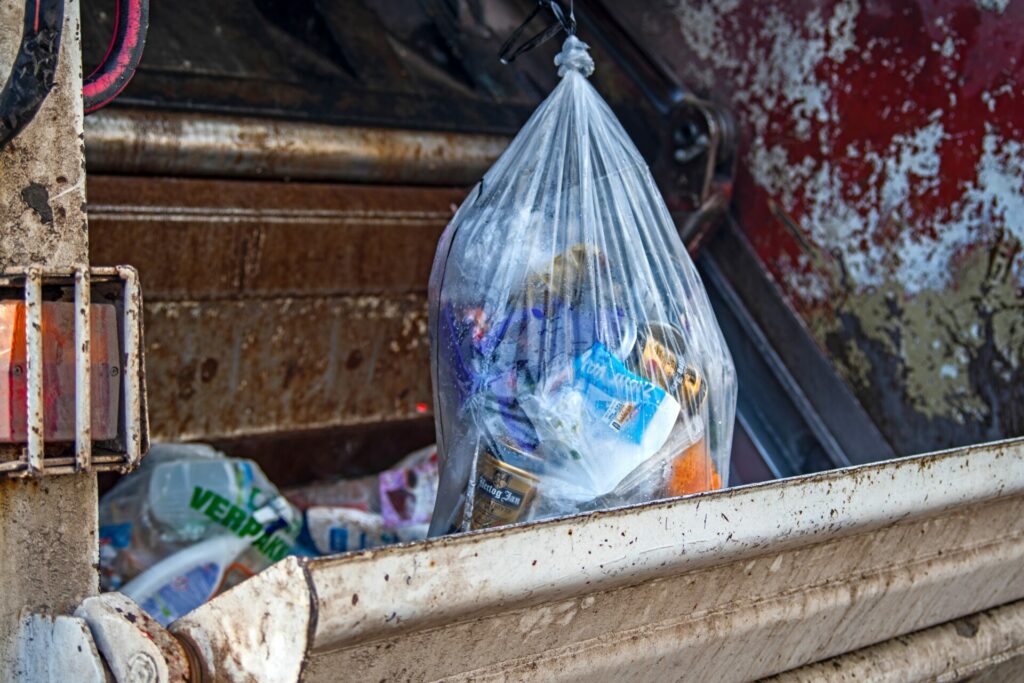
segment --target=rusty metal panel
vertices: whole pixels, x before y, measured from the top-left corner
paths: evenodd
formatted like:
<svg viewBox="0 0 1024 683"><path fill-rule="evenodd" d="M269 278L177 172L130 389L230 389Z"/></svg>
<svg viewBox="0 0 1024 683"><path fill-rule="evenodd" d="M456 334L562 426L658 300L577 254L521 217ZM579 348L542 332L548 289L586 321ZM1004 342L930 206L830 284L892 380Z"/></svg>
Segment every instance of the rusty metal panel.
<svg viewBox="0 0 1024 683"><path fill-rule="evenodd" d="M209 673L227 680L292 680L299 669L304 680L437 680L650 680L683 679L739 681L777 673L1024 597L1024 441L1016 440L634 507L315 560L291 558L178 620L171 630L191 642ZM270 617L289 603L287 627L306 648L269 652L278 631ZM281 658L277 674L264 664L271 655Z"/></svg>
<svg viewBox="0 0 1024 683"><path fill-rule="evenodd" d="M878 2L811 0L782 4L737 0L715 3L681 0L670 4L640 3L615 7L624 22L686 82L735 110L743 141L735 189L735 211L763 262L891 443L906 453L1024 433L1024 253L1019 215L1024 203L1020 141L1024 123L1021 105L1024 4L965 0Z"/></svg>
<svg viewBox="0 0 1024 683"><path fill-rule="evenodd" d="M373 295L196 302L146 302L146 353L151 429L154 439L197 439L383 421L413 417L425 413L430 405L429 360L425 339L427 323L426 298L420 293L387 298Z"/></svg>
<svg viewBox="0 0 1024 683"><path fill-rule="evenodd" d="M424 292L437 239L466 191L460 188L428 188L200 180L133 177L90 176L91 259L96 263L132 263L139 271L148 302L290 295Z"/></svg>
<svg viewBox="0 0 1024 683"><path fill-rule="evenodd" d="M225 0L215 3L198 3L185 14L172 5L152 4L145 60L115 105L320 122L345 125L513 135L558 81L552 63L559 41L551 41L517 59L514 69L502 64L497 57L499 46L530 12L532 3L516 0L463 3L397 0L340 0L333 3ZM633 137L645 139L644 152L659 140L644 118L653 112L625 66L595 41L592 52L599 66L594 81L623 118L638 124ZM86 64L98 64L107 47L114 17L104 0L84 0L83 52Z"/></svg>
<svg viewBox="0 0 1024 683"><path fill-rule="evenodd" d="M91 258L95 263L126 262L136 265L147 294L145 305L146 350L151 430L155 439L208 439L401 420L429 415L431 400L426 328L426 284L436 242L464 190L456 188L420 188L90 176Z"/></svg>
<svg viewBox="0 0 1024 683"><path fill-rule="evenodd" d="M321 180L438 185L471 185L478 180L507 146L511 138L505 136L337 126L266 119L123 109L97 112L86 119L86 149L90 172L108 173Z"/></svg>

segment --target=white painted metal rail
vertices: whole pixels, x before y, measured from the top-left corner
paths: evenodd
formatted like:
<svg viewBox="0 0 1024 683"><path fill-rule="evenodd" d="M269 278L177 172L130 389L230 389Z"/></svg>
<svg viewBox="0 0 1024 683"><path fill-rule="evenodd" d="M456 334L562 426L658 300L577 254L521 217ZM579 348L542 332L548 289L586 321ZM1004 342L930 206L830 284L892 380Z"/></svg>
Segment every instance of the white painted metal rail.
<svg viewBox="0 0 1024 683"><path fill-rule="evenodd" d="M491 680L747 680L780 672L1024 597L1024 440L995 443L635 507L317 560L289 559L196 610L171 626L190 646L211 680Z"/></svg>
<svg viewBox="0 0 1024 683"><path fill-rule="evenodd" d="M1018 682L1024 680L1024 600L936 626L778 675L764 683L843 683L857 681L876 683L938 682L943 683L969 680L999 682Z"/></svg>

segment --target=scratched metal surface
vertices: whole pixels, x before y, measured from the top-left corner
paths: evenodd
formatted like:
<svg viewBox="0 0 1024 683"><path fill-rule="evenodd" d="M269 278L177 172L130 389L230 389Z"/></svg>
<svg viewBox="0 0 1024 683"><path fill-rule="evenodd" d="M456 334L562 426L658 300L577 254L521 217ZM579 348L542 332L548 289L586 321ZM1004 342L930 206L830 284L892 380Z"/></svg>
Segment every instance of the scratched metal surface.
<svg viewBox="0 0 1024 683"><path fill-rule="evenodd" d="M68 0L65 7L63 35L55 86L30 124L0 152L0 269L21 266L68 267L86 262L88 234L85 211L82 149L81 64L75 37L79 30L78 3ZM0 597L0 672L15 671L17 620L28 611L54 614L69 611L82 600L98 591L98 575L92 568L98 558L95 476L85 475L0 481L0 576L4 577ZM0 73L7 74L19 38L24 3L0 2ZM41 623L37 636L46 637L46 623Z"/></svg>
<svg viewBox="0 0 1024 683"><path fill-rule="evenodd" d="M410 420L429 414L431 398L426 342L426 283L434 246L464 190L266 182L90 176L90 250L93 263L135 263L145 290L146 357L151 431L155 439L210 439Z"/></svg>
<svg viewBox="0 0 1024 683"><path fill-rule="evenodd" d="M1019 441L980 446L638 506L317 559L290 558L178 620L170 629L193 647L208 679L228 681L430 681L750 681L1018 599L1024 594L1024 464Z"/></svg>
<svg viewBox="0 0 1024 683"><path fill-rule="evenodd" d="M616 10L628 28L687 82L735 110L743 132L734 207L742 227L784 294L898 452L907 453L1024 433L1024 221L1024 167L1022 95L1024 2L1005 0L801 0L786 3L680 0L619 5Z"/></svg>
<svg viewBox="0 0 1024 683"><path fill-rule="evenodd" d="M967 681L974 683L1003 683L1024 680L1024 601L1017 602L973 615L803 667L767 679L762 683L849 683L855 681L871 681L875 683L901 683L908 680Z"/></svg>

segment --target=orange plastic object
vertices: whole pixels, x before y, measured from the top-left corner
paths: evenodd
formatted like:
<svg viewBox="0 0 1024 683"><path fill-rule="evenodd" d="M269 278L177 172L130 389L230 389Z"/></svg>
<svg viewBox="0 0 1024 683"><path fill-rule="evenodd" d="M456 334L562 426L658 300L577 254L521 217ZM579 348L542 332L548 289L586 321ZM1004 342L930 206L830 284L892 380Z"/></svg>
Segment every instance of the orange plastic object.
<svg viewBox="0 0 1024 683"><path fill-rule="evenodd" d="M42 310L44 439L48 441L73 441L75 432L75 364L74 305L69 302L44 302ZM27 375L24 301L18 300L0 301L0 443L22 443L27 441ZM92 304L91 309L91 423L93 440L109 440L117 437L120 395L121 369L115 306L108 304Z"/></svg>
<svg viewBox="0 0 1024 683"><path fill-rule="evenodd" d="M709 456L706 446L706 439L703 438L680 454L673 463L667 494L672 497L714 490L721 488L721 480Z"/></svg>

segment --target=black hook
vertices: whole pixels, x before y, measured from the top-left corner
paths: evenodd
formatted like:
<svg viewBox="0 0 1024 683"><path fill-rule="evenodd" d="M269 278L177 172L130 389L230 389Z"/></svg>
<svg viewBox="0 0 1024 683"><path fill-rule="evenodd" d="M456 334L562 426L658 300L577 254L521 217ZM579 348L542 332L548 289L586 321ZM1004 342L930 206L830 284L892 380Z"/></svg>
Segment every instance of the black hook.
<svg viewBox="0 0 1024 683"><path fill-rule="evenodd" d="M559 31L563 30L569 35L574 35L576 30L576 22L573 12L567 17L557 0L538 0L537 5L526 19L509 37L502 46L499 52L499 59L504 64L509 64L522 54L533 49L556 35ZM516 48L512 47L526 28L537 15L545 8L551 11L555 18L555 22Z"/></svg>

